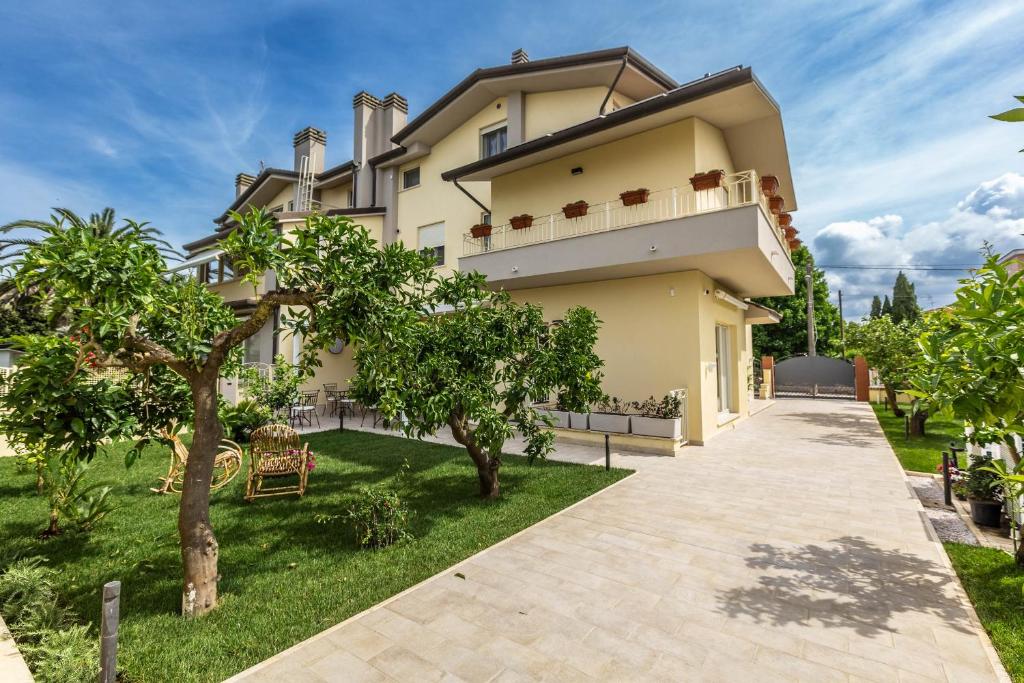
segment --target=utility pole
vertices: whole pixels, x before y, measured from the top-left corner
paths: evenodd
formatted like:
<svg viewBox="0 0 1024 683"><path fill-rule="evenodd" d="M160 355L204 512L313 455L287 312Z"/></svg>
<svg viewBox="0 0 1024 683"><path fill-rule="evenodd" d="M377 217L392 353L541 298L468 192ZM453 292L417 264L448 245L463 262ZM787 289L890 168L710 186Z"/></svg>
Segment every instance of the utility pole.
<svg viewBox="0 0 1024 683"><path fill-rule="evenodd" d="M806 273L805 277L807 301L807 326L808 356L816 356L816 339L814 315L813 264L809 259L806 265Z"/></svg>
<svg viewBox="0 0 1024 683"><path fill-rule="evenodd" d="M838 299L840 319L842 351L842 356L845 361L846 358L845 324L843 316L843 300L841 288L838 292Z"/></svg>

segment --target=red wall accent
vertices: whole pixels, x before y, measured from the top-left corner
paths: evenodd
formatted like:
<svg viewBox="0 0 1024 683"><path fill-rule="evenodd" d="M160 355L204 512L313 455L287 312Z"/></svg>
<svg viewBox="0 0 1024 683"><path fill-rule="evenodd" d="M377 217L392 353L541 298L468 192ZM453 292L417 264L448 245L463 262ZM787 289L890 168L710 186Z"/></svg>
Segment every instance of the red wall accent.
<svg viewBox="0 0 1024 683"><path fill-rule="evenodd" d="M854 360L855 370L855 390L856 400L862 402L866 402L870 400L869 383L869 371L867 362L863 356L856 356Z"/></svg>

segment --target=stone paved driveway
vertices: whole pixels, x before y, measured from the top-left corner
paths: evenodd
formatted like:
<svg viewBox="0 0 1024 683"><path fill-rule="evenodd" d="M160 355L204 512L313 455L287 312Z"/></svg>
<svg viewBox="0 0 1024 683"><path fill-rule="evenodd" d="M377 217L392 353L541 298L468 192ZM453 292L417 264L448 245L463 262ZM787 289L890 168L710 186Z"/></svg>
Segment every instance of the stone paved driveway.
<svg viewBox="0 0 1024 683"><path fill-rule="evenodd" d="M848 402L783 400L700 448L690 448L677 458L616 455L616 464L637 469L637 474L410 590L235 677L250 683L297 681L398 681L643 680L761 682L782 681L1006 681L959 587L867 405Z"/></svg>

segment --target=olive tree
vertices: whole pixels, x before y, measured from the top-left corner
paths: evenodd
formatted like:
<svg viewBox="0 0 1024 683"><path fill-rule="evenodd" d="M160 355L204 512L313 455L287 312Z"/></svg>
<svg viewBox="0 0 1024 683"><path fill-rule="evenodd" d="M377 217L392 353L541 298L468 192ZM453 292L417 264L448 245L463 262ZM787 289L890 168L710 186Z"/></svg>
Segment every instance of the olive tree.
<svg viewBox="0 0 1024 683"><path fill-rule="evenodd" d="M165 275L166 264L157 247L135 231L114 237L75 223L54 230L19 253L14 280L19 287L44 286L50 293L49 304L64 314L79 340L70 374L78 372L87 361L102 367L117 366L137 375L166 367L187 382L192 407L193 441L185 473L178 520L183 570L182 611L185 616L201 616L217 604L218 545L209 517L210 486L215 456L223 432L218 416L217 378L236 360L241 343L262 328L278 307L291 308L285 323L304 340L303 364L315 364L317 351L329 347L337 339L356 342L370 331L378 338L399 340L403 333L393 325L409 319L393 310L422 310L435 280L430 259L398 245L379 246L365 229L346 217L309 216L302 228L284 236L267 213L257 210L244 215L232 214L237 227L220 245L245 279L254 286L256 305L248 318L240 321L218 296L192 279ZM276 272L276 287L260 294L256 285L267 271ZM139 431L149 434L163 425L143 424ZM65 429L55 439L71 438ZM376 328L391 325L385 332Z"/></svg>
<svg viewBox="0 0 1024 683"><path fill-rule="evenodd" d="M439 282L434 292L437 308L429 315L421 316L407 328L411 332L396 344L383 327L361 342L355 352L357 371L352 393L365 403L376 404L385 415L400 420L407 435L421 437L448 426L455 440L465 448L476 468L480 497L494 498L500 495L499 476L503 443L517 433L525 438L528 458L545 457L553 448L553 433L546 429L533 404L556 395L569 410L582 410L602 397L599 372L602 362L594 352L599 322L594 311L581 307L571 308L557 324L548 325L539 306L514 303L507 292L490 292L482 275L458 273Z"/></svg>

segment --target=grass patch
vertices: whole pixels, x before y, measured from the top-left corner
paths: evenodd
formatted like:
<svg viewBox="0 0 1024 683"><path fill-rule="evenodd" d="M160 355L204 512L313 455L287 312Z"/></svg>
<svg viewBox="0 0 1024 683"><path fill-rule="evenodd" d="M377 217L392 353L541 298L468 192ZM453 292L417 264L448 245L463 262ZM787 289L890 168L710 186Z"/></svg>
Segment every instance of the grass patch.
<svg viewBox="0 0 1024 683"><path fill-rule="evenodd" d="M905 418L895 416L881 404L872 403L872 407L889 442L905 470L921 472L934 473L941 462L941 451L948 451L950 441L955 441L962 446L964 438L962 424L954 420L941 417L930 417L925 423L925 436L911 436L908 441L905 435ZM909 405L904 408L909 412Z"/></svg>
<svg viewBox="0 0 1024 683"><path fill-rule="evenodd" d="M945 548L958 575L985 629L990 636L999 656L1012 679L1018 682L1024 682L1024 639L1020 638L1024 630L1024 571L1018 568L1010 555L998 549L952 543L945 543Z"/></svg>
<svg viewBox="0 0 1024 683"><path fill-rule="evenodd" d="M122 580L119 666L129 681L219 681L377 603L628 475L628 471L542 461L531 466L521 457L505 456L501 473L503 497L495 502L478 500L476 472L464 450L399 438L350 431L313 434L307 439L318 457L305 498L265 498L250 504L243 502L244 473L212 496L211 517L220 544L221 606L210 615L192 622L179 618L181 572L176 527L178 497L149 492L166 469L168 451L154 446L128 471L122 462L126 445L115 445L95 460L88 482L112 484L118 508L88 537L67 534L44 542L35 537L46 524L46 501L35 493L33 473L18 473L14 458L0 458L0 559L15 553L42 555L60 572L60 591L83 619L98 624L103 582ZM342 521L321 525L313 520L318 513L338 513L353 502L360 487L392 480L407 457L411 466L410 493L405 497L413 511L412 539L380 551L357 551L353 531Z"/></svg>

